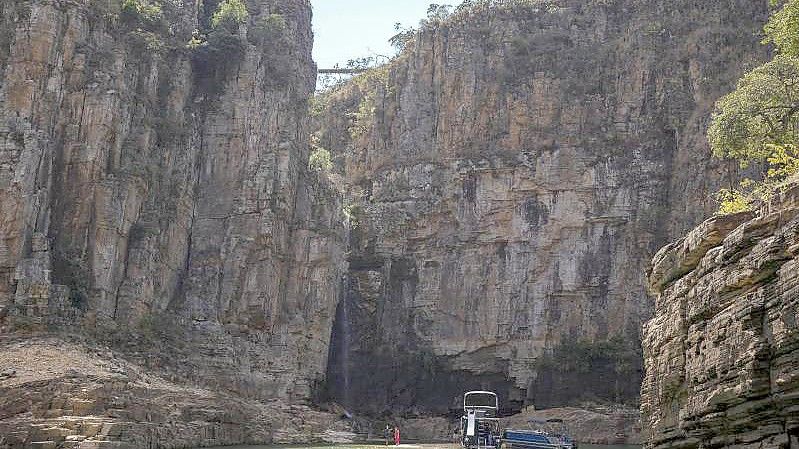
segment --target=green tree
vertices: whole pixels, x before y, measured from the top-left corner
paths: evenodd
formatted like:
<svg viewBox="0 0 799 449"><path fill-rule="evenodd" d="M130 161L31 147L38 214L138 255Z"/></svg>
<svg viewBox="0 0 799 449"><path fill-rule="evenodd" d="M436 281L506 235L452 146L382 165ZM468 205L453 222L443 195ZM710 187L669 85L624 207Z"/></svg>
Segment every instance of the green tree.
<svg viewBox="0 0 799 449"><path fill-rule="evenodd" d="M445 20L451 14L452 10L452 5L446 4L430 4L427 11L427 17L426 19L428 23L432 23L441 22Z"/></svg>
<svg viewBox="0 0 799 449"><path fill-rule="evenodd" d="M787 0L781 9L773 13L765 27L766 37L763 42L773 44L782 55L795 56L799 56L799 3L795 0ZM772 6L777 6L780 2L776 0L771 0Z"/></svg>
<svg viewBox="0 0 799 449"><path fill-rule="evenodd" d="M719 100L708 133L708 138L715 156L737 159L746 165L754 161L766 161L775 151L776 147L783 147L796 141L799 124L799 58L779 54L775 59L751 71L740 80L735 91Z"/></svg>
<svg viewBox="0 0 799 449"><path fill-rule="evenodd" d="M414 38L416 34L416 29L409 27L403 27L401 23L397 22L399 23L395 23L395 27L396 34L392 36L389 40L389 42L392 46L396 50L397 54L401 53L406 47L409 42Z"/></svg>
<svg viewBox="0 0 799 449"><path fill-rule="evenodd" d="M788 178L799 172L799 150L797 146L799 135L799 0L788 0L773 14L765 27L766 38L763 43L771 43L776 47L777 55L770 61L746 74L739 82L735 90L718 101L708 132L708 140L715 157L737 160L742 167L747 167L754 163L762 163L766 168L760 181L744 180L738 189L720 191L716 196L720 203L720 213L729 213L748 208L757 200L767 198Z"/></svg>

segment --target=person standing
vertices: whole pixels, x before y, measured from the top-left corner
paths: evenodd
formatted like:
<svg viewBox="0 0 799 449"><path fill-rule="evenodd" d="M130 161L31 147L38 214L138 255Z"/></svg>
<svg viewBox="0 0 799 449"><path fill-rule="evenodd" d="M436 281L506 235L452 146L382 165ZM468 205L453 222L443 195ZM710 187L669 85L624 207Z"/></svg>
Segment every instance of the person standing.
<svg viewBox="0 0 799 449"><path fill-rule="evenodd" d="M400 431L398 427L396 425L394 428L394 441L396 446L399 446L400 444Z"/></svg>
<svg viewBox="0 0 799 449"><path fill-rule="evenodd" d="M393 432L389 424L386 424L384 431L384 437L386 446L388 446L389 445L392 438L392 434Z"/></svg>

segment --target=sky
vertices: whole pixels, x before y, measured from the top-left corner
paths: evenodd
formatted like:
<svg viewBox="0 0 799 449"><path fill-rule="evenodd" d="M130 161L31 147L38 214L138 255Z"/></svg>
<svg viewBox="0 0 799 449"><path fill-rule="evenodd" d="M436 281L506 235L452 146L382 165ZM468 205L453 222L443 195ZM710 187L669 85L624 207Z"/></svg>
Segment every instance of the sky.
<svg viewBox="0 0 799 449"><path fill-rule="evenodd" d="M393 56L395 52L388 42L389 38L395 34L394 24L399 22L406 26L417 27L420 20L425 17L428 6L432 3L458 5L462 0L311 0L314 10L314 31L315 35L314 58L320 68L333 68L337 63L343 67L349 59L378 55Z"/></svg>

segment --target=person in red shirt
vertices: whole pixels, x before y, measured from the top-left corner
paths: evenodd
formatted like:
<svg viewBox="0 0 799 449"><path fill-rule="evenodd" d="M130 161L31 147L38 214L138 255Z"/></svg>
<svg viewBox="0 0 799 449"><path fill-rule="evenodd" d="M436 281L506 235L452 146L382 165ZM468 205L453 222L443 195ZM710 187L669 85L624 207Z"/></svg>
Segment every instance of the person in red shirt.
<svg viewBox="0 0 799 449"><path fill-rule="evenodd" d="M395 445L399 446L400 444L400 431L398 427L396 425L394 428L394 439Z"/></svg>

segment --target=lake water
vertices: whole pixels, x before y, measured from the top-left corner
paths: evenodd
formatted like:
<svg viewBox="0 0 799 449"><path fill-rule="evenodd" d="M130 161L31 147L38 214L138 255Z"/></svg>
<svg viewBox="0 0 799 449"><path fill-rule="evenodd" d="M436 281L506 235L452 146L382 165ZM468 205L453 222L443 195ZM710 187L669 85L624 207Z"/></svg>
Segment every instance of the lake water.
<svg viewBox="0 0 799 449"><path fill-rule="evenodd" d="M206 449L377 449L396 448L396 446L372 445L364 444L360 445L356 444L344 444L340 445L320 446L306 446L276 445L268 446L229 446L222 448L203 448ZM461 447L457 444L450 444L443 443L439 444L403 444L398 447L401 449L456 449ZM633 445L597 445L596 444L579 444L579 449L641 449L641 446Z"/></svg>

